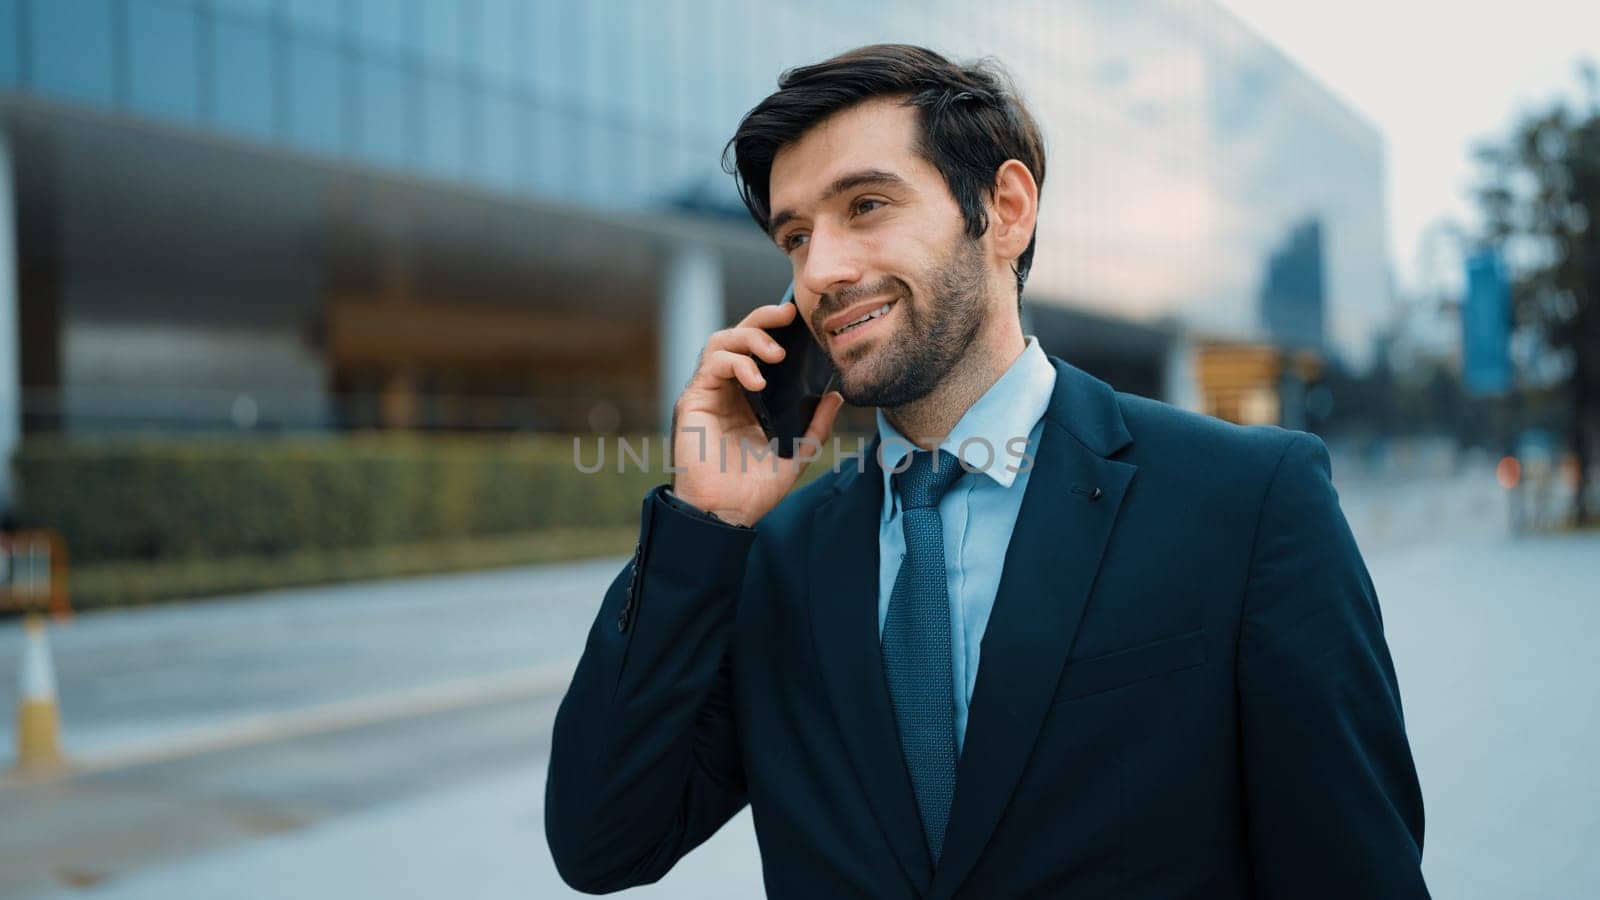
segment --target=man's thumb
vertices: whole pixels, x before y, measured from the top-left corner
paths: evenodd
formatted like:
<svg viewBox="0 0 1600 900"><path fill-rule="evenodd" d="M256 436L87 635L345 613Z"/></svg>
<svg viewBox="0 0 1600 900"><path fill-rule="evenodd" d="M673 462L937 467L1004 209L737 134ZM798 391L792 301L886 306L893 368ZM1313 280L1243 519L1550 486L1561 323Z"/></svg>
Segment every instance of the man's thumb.
<svg viewBox="0 0 1600 900"><path fill-rule="evenodd" d="M831 433L838 414L844 403L842 395L837 390L829 392L822 397L818 404L804 438L815 442L819 447Z"/></svg>

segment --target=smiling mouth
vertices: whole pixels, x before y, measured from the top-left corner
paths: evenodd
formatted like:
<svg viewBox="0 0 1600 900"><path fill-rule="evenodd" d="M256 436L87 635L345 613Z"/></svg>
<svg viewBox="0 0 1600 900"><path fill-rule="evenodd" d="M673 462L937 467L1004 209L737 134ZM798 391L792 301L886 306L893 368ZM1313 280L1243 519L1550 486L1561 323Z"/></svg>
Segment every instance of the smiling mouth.
<svg viewBox="0 0 1600 900"><path fill-rule="evenodd" d="M862 325L886 314L897 301L889 301L870 311L859 318L841 327L830 332L831 336L836 337L849 333Z"/></svg>

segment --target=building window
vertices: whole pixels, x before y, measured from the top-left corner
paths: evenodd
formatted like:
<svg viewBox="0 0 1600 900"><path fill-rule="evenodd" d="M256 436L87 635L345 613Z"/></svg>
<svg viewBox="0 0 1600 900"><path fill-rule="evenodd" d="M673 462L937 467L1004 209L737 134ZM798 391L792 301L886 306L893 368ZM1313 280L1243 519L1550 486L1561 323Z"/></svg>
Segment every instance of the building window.
<svg viewBox="0 0 1600 900"><path fill-rule="evenodd" d="M421 15L417 0L359 0L356 6L357 31L361 41L368 47L394 54L413 54L419 51ZM436 3L428 4L437 7L455 5Z"/></svg>
<svg viewBox="0 0 1600 900"><path fill-rule="evenodd" d="M504 188L516 187L520 179L523 154L519 139L519 118L524 112L523 107L508 93L496 91L487 94L483 105L484 145L483 166L479 176L490 184Z"/></svg>
<svg viewBox="0 0 1600 900"><path fill-rule="evenodd" d="M41 92L110 106L115 103L113 26L110 0L81 0L75 3L39 2L30 4L27 17L29 58L31 62L32 85Z"/></svg>
<svg viewBox="0 0 1600 900"><path fill-rule="evenodd" d="M18 84L21 80L21 48L18 0L0 0L0 86L9 87Z"/></svg>
<svg viewBox="0 0 1600 900"><path fill-rule="evenodd" d="M416 77L400 65L369 59L360 66L361 122L359 131L362 156L398 166L411 164L417 156L411 119L417 105Z"/></svg>
<svg viewBox="0 0 1600 900"><path fill-rule="evenodd" d="M422 149L423 166L436 175L459 176L464 170L464 112L460 86L456 79L431 75L423 82Z"/></svg>
<svg viewBox="0 0 1600 900"><path fill-rule="evenodd" d="M345 37L347 13L343 0L286 0L285 13L291 26L297 30L327 38L338 39Z"/></svg>
<svg viewBox="0 0 1600 900"><path fill-rule="evenodd" d="M210 118L225 129L268 139L274 135L274 102L276 81L272 64L272 36L264 28L218 15L213 21L212 72L214 83L214 101Z"/></svg>
<svg viewBox="0 0 1600 900"><path fill-rule="evenodd" d="M192 8L150 0L133 0L128 4L129 76L129 104L137 111L154 116L193 124L199 117L198 81L198 20Z"/></svg>
<svg viewBox="0 0 1600 900"><path fill-rule="evenodd" d="M267 20L273 12L274 0L210 0L211 5L216 12L223 13L240 14L252 17L258 20Z"/></svg>
<svg viewBox="0 0 1600 900"><path fill-rule="evenodd" d="M289 139L293 144L306 149L337 155L345 149L346 91L342 58L334 47L318 40L298 36L289 42Z"/></svg>
<svg viewBox="0 0 1600 900"><path fill-rule="evenodd" d="M453 70L459 68L462 62L462 8L453 3L424 2L422 6L421 49L426 62L431 65Z"/></svg>
<svg viewBox="0 0 1600 900"><path fill-rule="evenodd" d="M510 87L517 79L519 57L524 51L528 37L523 31L523 8L512 0L482 0L480 21L482 53L479 62L486 77L501 87Z"/></svg>

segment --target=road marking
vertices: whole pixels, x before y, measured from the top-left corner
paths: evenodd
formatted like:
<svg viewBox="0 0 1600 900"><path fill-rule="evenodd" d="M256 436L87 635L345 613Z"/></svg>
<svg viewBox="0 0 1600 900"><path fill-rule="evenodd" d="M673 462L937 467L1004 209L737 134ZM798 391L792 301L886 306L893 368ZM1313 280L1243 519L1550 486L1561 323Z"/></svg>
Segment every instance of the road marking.
<svg viewBox="0 0 1600 900"><path fill-rule="evenodd" d="M553 693L567 687L576 666L576 659L547 665L417 687L378 695L331 702L297 710L249 715L216 724L187 729L148 742L134 742L81 757L70 755L65 768L37 773L0 772L0 789L37 784L279 741Z"/></svg>

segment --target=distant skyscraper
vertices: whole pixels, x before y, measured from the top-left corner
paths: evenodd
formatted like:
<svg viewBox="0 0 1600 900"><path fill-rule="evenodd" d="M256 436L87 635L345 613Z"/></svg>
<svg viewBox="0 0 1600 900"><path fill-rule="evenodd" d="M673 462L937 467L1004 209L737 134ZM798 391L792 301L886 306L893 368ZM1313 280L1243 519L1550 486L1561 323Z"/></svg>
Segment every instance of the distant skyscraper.
<svg viewBox="0 0 1600 900"><path fill-rule="evenodd" d="M1271 337L1280 344L1321 350L1324 343L1325 282L1322 226L1319 220L1311 219L1296 226L1287 240L1268 259L1260 293L1262 321Z"/></svg>

